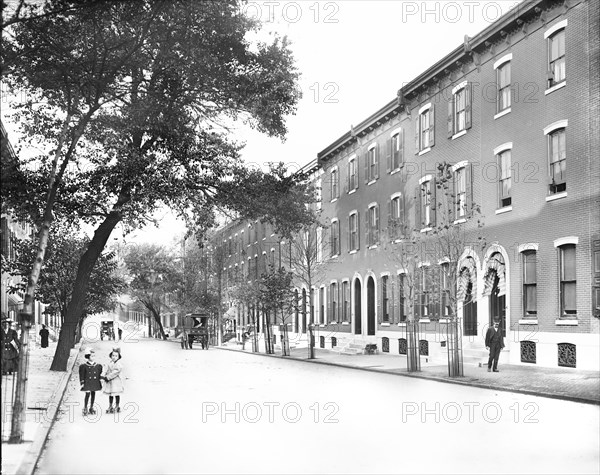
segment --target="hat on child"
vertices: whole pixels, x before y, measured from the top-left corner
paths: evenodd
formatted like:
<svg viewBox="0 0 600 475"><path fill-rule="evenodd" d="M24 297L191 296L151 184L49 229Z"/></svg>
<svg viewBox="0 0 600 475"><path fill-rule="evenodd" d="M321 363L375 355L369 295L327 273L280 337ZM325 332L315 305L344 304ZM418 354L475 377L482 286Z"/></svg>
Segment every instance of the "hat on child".
<svg viewBox="0 0 600 475"><path fill-rule="evenodd" d="M91 353L95 353L94 349L90 347L87 347L84 352L84 356L90 355Z"/></svg>

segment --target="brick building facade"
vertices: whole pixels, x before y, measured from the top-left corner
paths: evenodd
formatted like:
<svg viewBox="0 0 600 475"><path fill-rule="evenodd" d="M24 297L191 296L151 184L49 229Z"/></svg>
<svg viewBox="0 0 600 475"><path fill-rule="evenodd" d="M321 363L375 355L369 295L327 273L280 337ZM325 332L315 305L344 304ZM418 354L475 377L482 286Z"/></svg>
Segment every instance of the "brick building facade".
<svg viewBox="0 0 600 475"><path fill-rule="evenodd" d="M531 1L520 6L459 47L399 90L396 98L319 153L313 176L321 186L321 215L325 227L319 239L326 244L329 263L313 292L318 343L325 347L372 343L391 353L405 352L406 303L402 276L406 271L395 257L399 229L416 229L422 247L434 242L431 230L445 218L449 225L463 228L467 244L456 265L462 288L458 314L462 324L464 355L482 358L484 333L493 318L499 318L506 335L507 357L511 363L599 369L600 206L599 115L599 1L577 1ZM421 352L429 358L444 360L447 316L442 298L428 300L430 279L423 277L415 312L421 323ZM285 253L277 238L267 230L245 242L249 253L242 260L234 247L225 268L264 265L275 256L285 265ZM450 164L448 182L451 197L450 214L442 216L439 204L441 189L436 180L439 164ZM237 223L221 230L219 239L244 240L244 234L263 227L259 224ZM434 275L444 262L426 258L427 250L419 268L423 275ZM306 314L297 311L291 330L302 334ZM310 292L298 285L299 295ZM477 219L486 224L478 228Z"/></svg>

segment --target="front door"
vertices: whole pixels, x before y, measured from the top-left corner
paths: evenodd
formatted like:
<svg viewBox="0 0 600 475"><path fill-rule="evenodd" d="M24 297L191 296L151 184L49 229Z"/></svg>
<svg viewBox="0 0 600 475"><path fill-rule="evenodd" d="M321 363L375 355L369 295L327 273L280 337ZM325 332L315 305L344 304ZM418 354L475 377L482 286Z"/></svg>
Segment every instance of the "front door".
<svg viewBox="0 0 600 475"><path fill-rule="evenodd" d="M472 290L473 287L472 282L469 282L463 303L464 332L464 336L477 336L477 304L473 301Z"/></svg>
<svg viewBox="0 0 600 475"><path fill-rule="evenodd" d="M362 291L361 286L359 279L355 279L354 290L354 334L362 334L362 325L361 312L362 304L361 295Z"/></svg>
<svg viewBox="0 0 600 475"><path fill-rule="evenodd" d="M375 335L375 288L374 279L370 276L367 281L367 335Z"/></svg>
<svg viewBox="0 0 600 475"><path fill-rule="evenodd" d="M490 318L489 323L490 327L492 327L495 319L499 320L502 331L503 337L506 337L506 295L499 296L499 277L496 275L489 299L490 310L489 314Z"/></svg>

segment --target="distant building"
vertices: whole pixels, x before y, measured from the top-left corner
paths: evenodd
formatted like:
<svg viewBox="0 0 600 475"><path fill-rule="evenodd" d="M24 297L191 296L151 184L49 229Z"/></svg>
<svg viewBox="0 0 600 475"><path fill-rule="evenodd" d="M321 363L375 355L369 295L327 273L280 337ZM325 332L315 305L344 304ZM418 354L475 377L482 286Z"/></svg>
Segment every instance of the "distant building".
<svg viewBox="0 0 600 475"><path fill-rule="evenodd" d="M599 369L600 269L600 95L599 1L537 1L524 3L451 52L401 89L394 99L320 152L314 166L315 180L321 183L322 220L329 225L320 238L328 245L330 262L325 280L314 291L319 347L374 343L385 352L405 353L406 303L401 291L403 270L393 258L394 248L383 243L396 226L419 230L427 241L429 229L438 222L435 179L438 164L451 163L450 191L456 200L450 225L463 227L473 243L481 232L487 246L466 245L459 263L463 300L459 306L465 357L484 358L483 337L488 324L498 317L506 334L505 363ZM227 247L226 284L236 272L255 279L270 260L285 262L285 245L261 223L234 223L220 230L216 244ZM442 298L427 300L430 292L443 290L443 283L427 288L432 279L424 279L418 290L417 317L421 323L420 354L435 361L444 361L446 312ZM296 315L290 330L300 335L306 332L306 310ZM470 220L473 204L479 206L486 225L478 231ZM435 274L442 263L422 260L423 275ZM238 324L247 324L249 309L238 308ZM297 289L306 309L306 288Z"/></svg>

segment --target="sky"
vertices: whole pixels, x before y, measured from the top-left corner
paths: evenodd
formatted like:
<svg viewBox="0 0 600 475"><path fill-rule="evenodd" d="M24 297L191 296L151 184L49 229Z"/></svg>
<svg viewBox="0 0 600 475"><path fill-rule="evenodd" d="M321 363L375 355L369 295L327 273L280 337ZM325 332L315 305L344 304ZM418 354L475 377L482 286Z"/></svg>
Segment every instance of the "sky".
<svg viewBox="0 0 600 475"><path fill-rule="evenodd" d="M473 36L498 19L502 14L518 7L519 1L374 1L354 0L332 1L249 1L244 8L249 16L262 20L265 38L270 31L288 37L301 78L299 85L303 94L295 114L287 119L288 132L285 142L265 136L242 125L234 130L235 139L246 144L241 156L247 163L262 166L270 162L284 161L292 169L298 169L315 158L317 154L345 133L396 97L398 89L463 43L465 35ZM158 229L152 225L130 237L137 240L170 242L173 234L183 233L183 226L167 211L162 211L155 217L162 222ZM14 127L4 122L10 137Z"/></svg>

